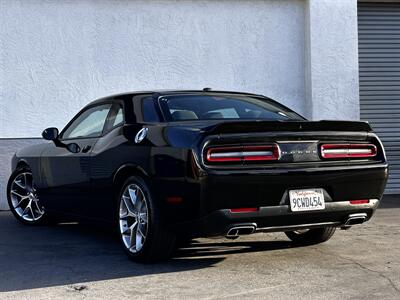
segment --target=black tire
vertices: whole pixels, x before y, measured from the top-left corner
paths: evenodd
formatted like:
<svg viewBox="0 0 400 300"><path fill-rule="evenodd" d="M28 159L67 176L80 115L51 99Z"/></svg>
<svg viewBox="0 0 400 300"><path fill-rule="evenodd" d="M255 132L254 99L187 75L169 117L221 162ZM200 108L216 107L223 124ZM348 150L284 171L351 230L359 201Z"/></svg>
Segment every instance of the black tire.
<svg viewBox="0 0 400 300"><path fill-rule="evenodd" d="M310 229L304 232L300 231L293 231L285 232L286 236L294 242L294 243L302 245L309 245L321 243L325 242L330 239L333 235L336 229L335 227L324 227L322 228Z"/></svg>
<svg viewBox="0 0 400 300"><path fill-rule="evenodd" d="M24 168L19 168L14 171L11 175L8 182L7 187L7 199L9 207L11 211L17 220L25 225L35 226L40 225L46 223L50 220L45 212L41 217L37 219L29 220L27 218L23 218L17 211L17 207L14 207L13 201L17 200L12 198L12 192L13 184L16 178L17 178L22 174L30 174L33 179L32 173L28 167L22 167ZM43 209L43 208L39 203L40 209L44 210ZM21 194L23 194L23 189L21 189Z"/></svg>
<svg viewBox="0 0 400 300"><path fill-rule="evenodd" d="M188 236L182 235L178 235L176 238L175 247L178 248L186 248L192 245L193 239L193 238Z"/></svg>
<svg viewBox="0 0 400 300"><path fill-rule="evenodd" d="M173 251L176 237L168 228L165 224L165 217L162 212L159 204L156 200L147 183L141 177L133 176L128 178L122 186L118 194L118 225L120 241L123 248L130 258L136 262L146 263L169 259ZM133 185L138 186L145 196L144 199L148 213L147 216L146 236L142 247L139 251L133 252L128 248L124 241L124 238L122 232L123 225L120 224L120 211L123 200L123 195L127 188Z"/></svg>

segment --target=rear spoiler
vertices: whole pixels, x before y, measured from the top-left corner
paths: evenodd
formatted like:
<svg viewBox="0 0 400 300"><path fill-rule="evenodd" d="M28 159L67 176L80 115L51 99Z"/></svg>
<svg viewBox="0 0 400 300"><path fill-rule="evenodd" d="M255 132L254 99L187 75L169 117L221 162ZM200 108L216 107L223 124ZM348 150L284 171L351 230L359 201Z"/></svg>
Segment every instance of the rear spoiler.
<svg viewBox="0 0 400 300"><path fill-rule="evenodd" d="M320 121L237 121L223 122L211 127L209 133L214 134L232 133L251 132L280 131L293 131L297 132L302 131L356 131L371 132L372 129L368 122L360 121L337 121L324 120Z"/></svg>

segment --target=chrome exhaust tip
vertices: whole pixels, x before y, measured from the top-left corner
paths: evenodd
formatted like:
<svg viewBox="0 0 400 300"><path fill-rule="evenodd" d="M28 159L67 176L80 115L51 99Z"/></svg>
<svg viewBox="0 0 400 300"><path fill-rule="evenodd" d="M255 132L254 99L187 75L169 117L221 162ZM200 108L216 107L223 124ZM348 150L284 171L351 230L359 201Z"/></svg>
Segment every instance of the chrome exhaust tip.
<svg viewBox="0 0 400 300"><path fill-rule="evenodd" d="M362 224L365 220L367 218L367 214L365 213L360 213L356 214L353 214L349 215L347 220L346 221L344 225L345 228L348 227L359 224Z"/></svg>
<svg viewBox="0 0 400 300"><path fill-rule="evenodd" d="M253 234L256 230L256 225L238 225L240 226L235 226L229 229L226 235L226 238L230 238L230 239L239 237L241 235L246 235Z"/></svg>

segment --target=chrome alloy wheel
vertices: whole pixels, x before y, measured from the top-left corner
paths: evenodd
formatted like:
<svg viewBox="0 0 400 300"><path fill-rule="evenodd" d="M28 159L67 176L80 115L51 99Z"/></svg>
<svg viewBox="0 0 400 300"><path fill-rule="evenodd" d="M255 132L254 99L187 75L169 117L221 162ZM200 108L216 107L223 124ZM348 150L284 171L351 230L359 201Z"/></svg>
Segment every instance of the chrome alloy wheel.
<svg viewBox="0 0 400 300"><path fill-rule="evenodd" d="M142 248L146 239L148 228L148 209L145 195L140 187L135 184L129 184L123 192L120 200L119 219L119 223L120 231L124 245L130 252L135 253L139 252Z"/></svg>
<svg viewBox="0 0 400 300"><path fill-rule="evenodd" d="M37 221L42 218L44 214L44 210L40 203L39 199L37 195L33 180L32 173L28 172L24 172L17 175L13 181L11 185L10 193L10 197L13 208L18 215L24 220L28 222L33 222Z"/></svg>

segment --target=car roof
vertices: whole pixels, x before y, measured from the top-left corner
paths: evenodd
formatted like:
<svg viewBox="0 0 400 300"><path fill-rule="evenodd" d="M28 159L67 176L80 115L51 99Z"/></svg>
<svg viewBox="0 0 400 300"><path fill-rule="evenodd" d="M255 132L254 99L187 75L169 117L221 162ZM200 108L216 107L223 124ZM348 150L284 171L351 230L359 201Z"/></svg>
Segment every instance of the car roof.
<svg viewBox="0 0 400 300"><path fill-rule="evenodd" d="M158 94L162 95L169 94L185 94L189 93L200 94L233 94L240 95L255 96L267 98L265 96L258 94L243 92L234 91L212 90L208 88L204 88L203 90L166 90L168 89L162 90L136 91L121 93L111 95L97 99L89 103L87 106L91 106L91 105L103 102L107 100L117 99L120 100L131 100L135 96L149 94Z"/></svg>

